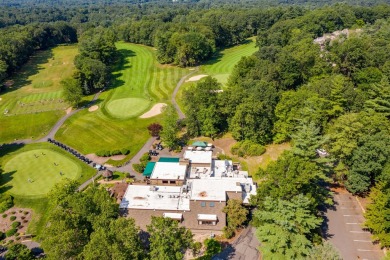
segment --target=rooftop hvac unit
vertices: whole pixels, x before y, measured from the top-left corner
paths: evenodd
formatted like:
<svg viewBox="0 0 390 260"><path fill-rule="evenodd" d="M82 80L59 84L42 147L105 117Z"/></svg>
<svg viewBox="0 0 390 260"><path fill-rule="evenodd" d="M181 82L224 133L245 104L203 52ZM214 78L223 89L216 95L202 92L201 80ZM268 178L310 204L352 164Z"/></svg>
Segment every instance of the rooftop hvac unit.
<svg viewBox="0 0 390 260"><path fill-rule="evenodd" d="M183 185L182 190L183 193L186 193L188 189L187 185Z"/></svg>
<svg viewBox="0 0 390 260"><path fill-rule="evenodd" d="M155 186L150 186L150 191L157 191L157 187Z"/></svg>

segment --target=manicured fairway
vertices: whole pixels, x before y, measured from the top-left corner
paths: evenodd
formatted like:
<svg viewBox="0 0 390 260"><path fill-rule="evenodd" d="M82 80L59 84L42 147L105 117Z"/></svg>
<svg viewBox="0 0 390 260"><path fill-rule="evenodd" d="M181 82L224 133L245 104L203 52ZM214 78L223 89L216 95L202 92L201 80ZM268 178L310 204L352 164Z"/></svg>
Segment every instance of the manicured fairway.
<svg viewBox="0 0 390 260"><path fill-rule="evenodd" d="M143 98L123 98L121 99L117 99L109 102L106 107L108 112L113 116L119 118L127 118L136 116L142 113L150 107L150 101Z"/></svg>
<svg viewBox="0 0 390 260"><path fill-rule="evenodd" d="M71 160L64 156L58 153L48 149L37 149L18 154L5 164L4 171L9 173L12 179L11 184L12 188L8 191L14 195L35 196L39 195L43 196L47 194L55 184L66 178L73 179L80 177L81 171L81 167Z"/></svg>
<svg viewBox="0 0 390 260"><path fill-rule="evenodd" d="M97 103L101 109L92 113L85 111L80 112L68 119L56 134L56 139L86 154L96 152L100 150L112 150L124 148L130 149L130 157L136 153L144 144L150 136L146 128L150 123L161 121L161 116L145 119L141 119L137 116L141 115L156 103L169 103L173 90L180 78L189 73L188 69L180 68L168 65L162 65L157 63L154 49L146 46L121 42L118 42L116 45L122 58L113 72L114 81L112 87L102 93L99 97L100 103Z"/></svg>
<svg viewBox="0 0 390 260"><path fill-rule="evenodd" d="M259 49L255 45L255 37L249 39L244 43L240 45L225 49L215 54L213 58L205 63L201 66L201 70L199 74L205 74L210 75L218 79L219 83L226 84L229 76L235 66L243 56L250 56Z"/></svg>
<svg viewBox="0 0 390 260"><path fill-rule="evenodd" d="M115 118L129 118L139 116L155 103L169 100L172 92L177 83L181 77L188 73L188 69L181 68L167 65L161 65L157 63L155 55L155 50L149 47L141 45L120 42L116 44L119 52L122 58L114 70L113 75L115 79L113 86L105 101L105 107L109 115ZM141 98L137 100L131 100L134 98Z"/></svg>
<svg viewBox="0 0 390 260"><path fill-rule="evenodd" d="M44 135L43 132L51 128L58 119L65 113L64 109L70 106L62 100L62 89L60 82L63 78L70 77L74 70L73 60L77 53L77 45L63 45L44 51L39 51L11 78L5 83L10 87L4 92L0 93L0 133L0 143L13 141L15 139L33 138L36 139ZM27 122L25 124L19 122Z"/></svg>
<svg viewBox="0 0 390 260"><path fill-rule="evenodd" d="M255 46L255 38L253 37L248 39L246 43L236 46L222 50L215 54L213 58L200 66L200 70L197 74L191 75L194 76L202 74L209 75L217 79L222 85L222 87L226 86L229 77L235 66L239 61L242 57L251 55L258 50ZM182 85L176 97L177 102L183 111L182 94L184 89L190 88L197 82L187 82Z"/></svg>

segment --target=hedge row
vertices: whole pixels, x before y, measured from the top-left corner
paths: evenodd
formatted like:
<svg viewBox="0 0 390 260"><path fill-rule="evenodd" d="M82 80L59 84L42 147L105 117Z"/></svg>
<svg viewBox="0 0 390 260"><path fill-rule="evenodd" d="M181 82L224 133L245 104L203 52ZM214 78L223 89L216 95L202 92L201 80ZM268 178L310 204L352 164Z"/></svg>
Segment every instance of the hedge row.
<svg viewBox="0 0 390 260"><path fill-rule="evenodd" d="M150 153L145 153L140 159L140 164L133 164L133 168L136 172L140 173L144 173L143 172L147 164L151 159L150 155L148 154Z"/></svg>
<svg viewBox="0 0 390 260"><path fill-rule="evenodd" d="M13 201L13 197L11 195L7 194L4 194L0 195L0 213L2 213L13 206L14 205Z"/></svg>
<svg viewBox="0 0 390 260"><path fill-rule="evenodd" d="M245 141L236 143L236 144L231 147L231 150L232 154L237 155L240 157L253 156L259 156L265 153L266 149L265 147L261 145L248 140Z"/></svg>
<svg viewBox="0 0 390 260"><path fill-rule="evenodd" d="M97 152L96 153L97 156L106 157L117 155L126 155L130 153L130 150L125 148L124 148L120 150L114 150L110 151L106 150L102 150Z"/></svg>

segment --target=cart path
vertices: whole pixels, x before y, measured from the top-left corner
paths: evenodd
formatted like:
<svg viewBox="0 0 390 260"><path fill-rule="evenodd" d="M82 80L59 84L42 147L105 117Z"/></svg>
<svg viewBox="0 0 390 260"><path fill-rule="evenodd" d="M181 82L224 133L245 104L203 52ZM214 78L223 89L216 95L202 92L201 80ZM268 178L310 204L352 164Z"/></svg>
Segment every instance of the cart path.
<svg viewBox="0 0 390 260"><path fill-rule="evenodd" d="M179 119L184 119L185 117L184 113L181 110L179 106L176 101L176 96L181 86L184 82L186 78L199 71L199 66L194 69L194 70L182 77L178 83L177 84L173 92L171 99L171 101L177 112L179 116Z"/></svg>

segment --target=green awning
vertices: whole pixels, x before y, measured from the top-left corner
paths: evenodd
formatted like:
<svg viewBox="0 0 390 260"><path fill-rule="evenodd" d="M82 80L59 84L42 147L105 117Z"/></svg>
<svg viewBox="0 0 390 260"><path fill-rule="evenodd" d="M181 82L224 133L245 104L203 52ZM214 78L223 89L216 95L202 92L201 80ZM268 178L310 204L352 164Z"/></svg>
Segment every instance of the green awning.
<svg viewBox="0 0 390 260"><path fill-rule="evenodd" d="M144 170L143 175L143 176L150 177L152 173L155 166L156 162L148 162Z"/></svg>
<svg viewBox="0 0 390 260"><path fill-rule="evenodd" d="M173 157L160 157L158 161L159 162L168 162L175 163L179 162L179 159L181 158Z"/></svg>
<svg viewBox="0 0 390 260"><path fill-rule="evenodd" d="M207 143L202 141L194 141L196 142L192 143L192 146L199 147L207 147Z"/></svg>

